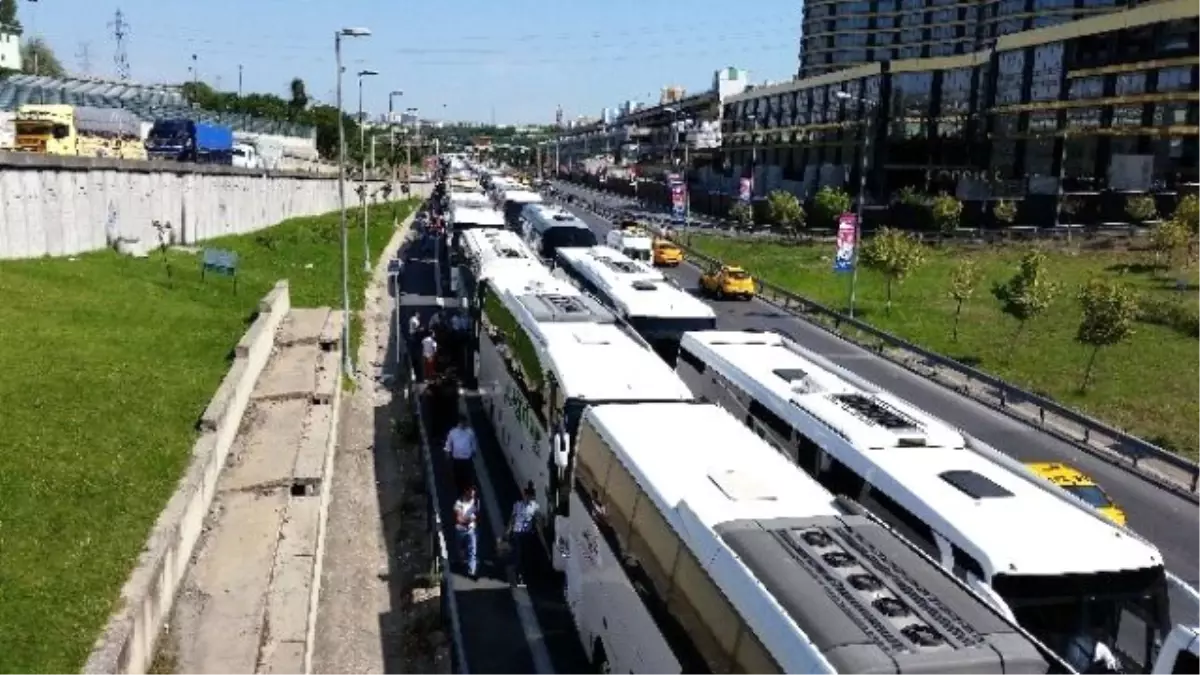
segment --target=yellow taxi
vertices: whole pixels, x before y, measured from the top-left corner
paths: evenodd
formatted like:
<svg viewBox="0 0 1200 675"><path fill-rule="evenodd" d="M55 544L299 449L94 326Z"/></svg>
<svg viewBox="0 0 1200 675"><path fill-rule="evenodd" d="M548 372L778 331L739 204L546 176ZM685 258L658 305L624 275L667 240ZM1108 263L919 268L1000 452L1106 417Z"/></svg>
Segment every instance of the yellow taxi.
<svg viewBox="0 0 1200 675"><path fill-rule="evenodd" d="M756 285L752 276L740 267L723 265L714 268L700 276L700 285L701 291L721 299L728 297L738 297L748 300L754 297L756 292Z"/></svg>
<svg viewBox="0 0 1200 675"><path fill-rule="evenodd" d="M675 267L683 263L684 257L682 249L671 241L664 239L656 239L653 244L653 265L660 266Z"/></svg>
<svg viewBox="0 0 1200 675"><path fill-rule="evenodd" d="M1036 462L1026 464L1035 474L1055 484L1095 508L1112 521L1123 526L1127 524L1127 515L1091 478L1074 468L1061 463L1051 462Z"/></svg>

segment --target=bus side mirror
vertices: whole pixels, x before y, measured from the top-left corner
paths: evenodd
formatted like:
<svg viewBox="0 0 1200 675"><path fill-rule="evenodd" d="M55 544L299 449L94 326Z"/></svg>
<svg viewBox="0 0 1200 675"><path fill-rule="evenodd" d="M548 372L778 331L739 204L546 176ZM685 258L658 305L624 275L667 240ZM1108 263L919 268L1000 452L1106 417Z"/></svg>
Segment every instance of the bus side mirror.
<svg viewBox="0 0 1200 675"><path fill-rule="evenodd" d="M561 432L554 434L553 445L553 449L555 465L560 471L564 471L568 468L569 458L569 440L566 433Z"/></svg>

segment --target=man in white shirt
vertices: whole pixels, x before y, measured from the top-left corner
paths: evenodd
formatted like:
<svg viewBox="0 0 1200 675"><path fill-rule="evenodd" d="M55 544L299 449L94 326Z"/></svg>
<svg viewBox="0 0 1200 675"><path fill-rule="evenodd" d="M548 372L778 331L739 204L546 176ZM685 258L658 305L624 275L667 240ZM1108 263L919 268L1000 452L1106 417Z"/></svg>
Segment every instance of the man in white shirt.
<svg viewBox="0 0 1200 675"><path fill-rule="evenodd" d="M509 542L516 585L524 585L527 571L530 567L529 558L536 543L536 526L539 515L539 505L536 499L536 491L531 480L524 489L522 499L514 505L506 534Z"/></svg>
<svg viewBox="0 0 1200 675"><path fill-rule="evenodd" d="M427 382L433 380L436 374L436 358L438 345L431 331L422 339L421 344L424 367L424 377Z"/></svg>
<svg viewBox="0 0 1200 675"><path fill-rule="evenodd" d="M445 445L445 451L450 458L453 476L457 489L461 492L466 488L474 485L473 458L478 450L477 438L468 423L466 415L459 415L458 424L448 433Z"/></svg>
<svg viewBox="0 0 1200 675"><path fill-rule="evenodd" d="M474 579L477 575L477 530L476 526L479 510L479 505L474 486L469 485L462 491L461 496L454 506L455 528L459 551L463 554L466 564L467 574Z"/></svg>

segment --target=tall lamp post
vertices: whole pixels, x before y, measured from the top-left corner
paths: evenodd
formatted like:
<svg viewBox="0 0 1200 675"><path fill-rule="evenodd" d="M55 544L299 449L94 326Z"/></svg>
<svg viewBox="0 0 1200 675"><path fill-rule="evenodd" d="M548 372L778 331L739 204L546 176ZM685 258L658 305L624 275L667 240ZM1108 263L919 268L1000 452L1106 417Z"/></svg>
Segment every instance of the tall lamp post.
<svg viewBox="0 0 1200 675"><path fill-rule="evenodd" d="M367 187L366 177L367 157L365 143L365 120L363 114L363 82L365 77L378 75L377 71L365 69L358 72L358 121L360 136L361 167L360 182L360 197L362 209L362 218L364 249L364 262L363 267L364 271L369 273L371 269L369 234Z"/></svg>
<svg viewBox="0 0 1200 675"><path fill-rule="evenodd" d="M687 239L687 245L691 246L690 207L690 184L687 178L689 163L689 147L685 139L683 146L683 156L681 172L683 177L684 189L684 207L683 224ZM675 106L668 106L664 110L671 113L672 117L671 130L671 141L670 162L673 169L675 164L676 147L678 146L679 124L681 118L680 109Z"/></svg>
<svg viewBox="0 0 1200 675"><path fill-rule="evenodd" d="M394 100L396 97L403 96L403 91L397 90L389 93L388 117L389 139L389 162L393 169L393 182L396 178L395 161L395 144L394 109ZM406 167L406 178L408 175L409 168Z"/></svg>
<svg viewBox="0 0 1200 675"><path fill-rule="evenodd" d="M411 148L412 144L412 139L409 135L407 128L405 132L406 140L406 165L410 167L412 166ZM408 107L405 112L414 118L417 115L418 109L414 107Z"/></svg>
<svg viewBox="0 0 1200 675"><path fill-rule="evenodd" d="M864 205L867 198L867 179L872 138L874 126L873 121L877 111L877 103L870 99L855 96L844 91L835 91L835 97L844 100L857 100L862 107L862 117L864 121L864 129L856 210L854 243L848 306L848 317L854 318L862 227Z"/></svg>
<svg viewBox="0 0 1200 675"><path fill-rule="evenodd" d="M335 58L337 71L336 84L336 94L338 114L338 165L339 169L338 184L338 198L339 202L342 258L343 324L342 338L343 360L343 372L348 375L354 371L350 351L350 321L351 317L348 280L349 272L348 233L345 197L345 133L343 115L341 43L343 37L365 37L371 35L370 30L365 28L344 28L335 32Z"/></svg>

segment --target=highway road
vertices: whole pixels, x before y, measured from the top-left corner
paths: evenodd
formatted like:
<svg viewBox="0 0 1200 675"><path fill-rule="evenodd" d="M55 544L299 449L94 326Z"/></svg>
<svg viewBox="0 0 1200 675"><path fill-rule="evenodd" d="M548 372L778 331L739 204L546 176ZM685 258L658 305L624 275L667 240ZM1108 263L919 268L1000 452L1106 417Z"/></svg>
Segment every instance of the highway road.
<svg viewBox="0 0 1200 675"><path fill-rule="evenodd" d="M1061 441L921 377L839 337L757 299L750 302L709 300L718 315L718 328L728 330L759 329L782 333L868 380L961 429L1020 461L1054 461L1067 463L1090 475L1127 511L1130 527L1159 546L1169 571L1196 587L1198 581L1200 513L1194 503L1150 483L1133 473L1067 443ZM629 201L621 197L596 193L563 182L554 182L558 190L617 208L631 206ZM687 264L665 272L684 288L697 288L699 270ZM612 224L586 210L575 208L577 215L591 226L601 240Z"/></svg>

